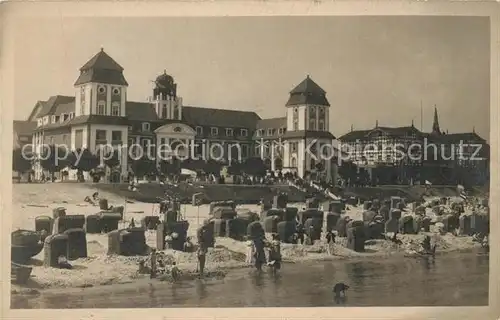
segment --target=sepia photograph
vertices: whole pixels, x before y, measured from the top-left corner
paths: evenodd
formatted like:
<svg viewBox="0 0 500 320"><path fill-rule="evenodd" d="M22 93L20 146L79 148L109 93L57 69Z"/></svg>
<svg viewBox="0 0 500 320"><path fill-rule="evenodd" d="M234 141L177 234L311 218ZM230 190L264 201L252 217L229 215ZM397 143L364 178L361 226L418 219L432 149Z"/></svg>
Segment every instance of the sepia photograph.
<svg viewBox="0 0 500 320"><path fill-rule="evenodd" d="M10 238L10 309L318 307L433 307L488 306L490 273L490 185L493 181L490 147L497 142L490 134L492 99L492 20L487 16L440 15L206 16L76 16L62 15L26 15L12 22L12 107L12 147L4 157L12 157L12 201L10 225L4 226Z"/></svg>

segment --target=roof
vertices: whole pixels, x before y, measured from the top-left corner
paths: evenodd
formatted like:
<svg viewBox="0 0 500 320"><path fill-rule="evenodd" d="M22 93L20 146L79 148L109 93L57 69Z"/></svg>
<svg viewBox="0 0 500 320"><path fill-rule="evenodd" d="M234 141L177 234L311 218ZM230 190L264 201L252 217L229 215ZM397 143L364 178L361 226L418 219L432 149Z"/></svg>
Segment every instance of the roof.
<svg viewBox="0 0 500 320"><path fill-rule="evenodd" d="M18 136L25 135L31 135L34 130L36 129L37 123L33 121L14 120L13 123L13 130Z"/></svg>
<svg viewBox="0 0 500 320"><path fill-rule="evenodd" d="M423 137L425 135L413 126L403 126L401 127L376 127L372 129L366 130L358 130L349 132L339 137L339 140L344 141L349 141L362 140L368 138L368 135L372 132L379 130L386 133L390 136L395 137L403 136L411 134L414 134L419 137Z"/></svg>
<svg viewBox="0 0 500 320"><path fill-rule="evenodd" d="M256 129L260 129L277 128L286 128L286 117L280 117L278 118L271 118L258 120L256 125Z"/></svg>
<svg viewBox="0 0 500 320"><path fill-rule="evenodd" d="M28 121L32 121L36 119L36 118L40 113L43 108L44 108L44 103L45 105L46 101L37 101L30 114L28 117Z"/></svg>
<svg viewBox="0 0 500 320"><path fill-rule="evenodd" d="M72 102L64 103L59 104L55 106L54 111L51 113L54 115L68 114L72 112L75 112L75 101L73 100Z"/></svg>
<svg viewBox="0 0 500 320"><path fill-rule="evenodd" d="M429 135L429 139L434 139L434 141L438 141L444 143L449 142L470 141L485 142L486 140L479 136L477 133L473 132L467 132L465 133L455 133L449 134L433 135Z"/></svg>
<svg viewBox="0 0 500 320"><path fill-rule="evenodd" d="M128 84L123 75L123 68L102 49L99 52L80 68L81 73L74 85L78 85L93 82L111 84L123 85L127 86Z"/></svg>
<svg viewBox="0 0 500 320"><path fill-rule="evenodd" d="M51 96L47 101L42 103L42 110L39 112L38 117L42 117L48 115L53 115L59 105L73 103L74 105L75 98L74 96L67 96L57 95L55 96Z"/></svg>
<svg viewBox="0 0 500 320"><path fill-rule="evenodd" d="M296 131L287 131L283 136L284 139L288 139L301 138L299 139L308 138L315 138L319 139L323 138L330 139L336 139L334 135L331 132L327 131L317 131L303 130L300 130Z"/></svg>
<svg viewBox="0 0 500 320"><path fill-rule="evenodd" d="M142 121L155 121L159 119L153 105L150 103L144 102L140 102L126 101L126 115L129 120Z"/></svg>
<svg viewBox="0 0 500 320"><path fill-rule="evenodd" d="M326 98L326 92L316 83L308 76L290 92L290 96L286 106L300 105L305 104L314 104L326 106L331 106Z"/></svg>
<svg viewBox="0 0 500 320"><path fill-rule="evenodd" d="M322 94L326 94L326 91L325 91L316 83L311 79L309 75L304 79L304 80L291 91L290 90L290 94L303 93Z"/></svg>
<svg viewBox="0 0 500 320"><path fill-rule="evenodd" d="M75 86L83 84L92 82L108 84L114 84L119 85L128 86L128 84L124 77L122 72L113 70L93 69L89 69L91 70L82 71L80 75L74 84Z"/></svg>
<svg viewBox="0 0 500 320"><path fill-rule="evenodd" d="M182 116L184 121L192 125L237 128L255 128L260 118L254 111L245 111L221 109L206 108L189 106L184 106L182 109Z"/></svg>
<svg viewBox="0 0 500 320"><path fill-rule="evenodd" d="M80 68L80 71L88 70L92 69L113 70L122 72L124 69L102 49L96 54L86 63Z"/></svg>

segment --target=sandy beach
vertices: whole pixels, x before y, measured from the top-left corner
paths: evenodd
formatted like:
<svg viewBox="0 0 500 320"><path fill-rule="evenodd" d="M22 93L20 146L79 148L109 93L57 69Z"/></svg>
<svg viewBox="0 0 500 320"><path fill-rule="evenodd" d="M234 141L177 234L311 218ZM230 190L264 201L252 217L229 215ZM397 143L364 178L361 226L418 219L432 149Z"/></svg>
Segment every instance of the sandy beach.
<svg viewBox="0 0 500 320"><path fill-rule="evenodd" d="M18 293L26 289L73 288L129 283L148 276L137 274L139 257L107 256L108 238L106 234L87 234L88 257L70 261L74 268L70 270L43 267L43 251L32 259L33 269L31 279L24 289L14 285L11 292ZM83 199L97 190L90 184L62 183L52 183L48 184L14 184L12 224L13 231L17 229L35 230L35 217L42 215L52 215L52 208L64 206L69 214L94 214L100 211L98 207L84 203ZM345 238L338 238L333 255L327 255L325 244L319 241L310 246L282 244L282 252L284 263L317 260L374 257L382 257L392 255L401 255L403 260L405 252L418 247L426 233L415 235L400 235L403 244L399 246L387 240L370 240L365 243L366 252L360 253L344 248ZM207 257L207 271L209 276L221 277L232 269L249 267L245 264L245 243L226 238L216 238L216 247L209 250ZM143 203L126 203L125 199L100 191L100 196L108 199L111 205L126 205L122 227L126 227L132 218L138 223L145 215L158 214L158 205ZM436 241L438 248L438 254L468 249L480 246L468 236L439 235L431 230L430 234ZM203 205L198 208L190 205L182 205L181 213L190 223L188 234L194 236L200 223L209 216L209 205ZM193 278L197 262L195 253L188 253L170 250L164 250L165 254L171 256L176 262L186 279ZM362 220L362 207L349 207L345 214L356 220ZM155 231L146 231L146 242L150 247L155 248ZM258 205L243 205L240 206L259 213ZM304 204L290 204L289 205L302 207Z"/></svg>

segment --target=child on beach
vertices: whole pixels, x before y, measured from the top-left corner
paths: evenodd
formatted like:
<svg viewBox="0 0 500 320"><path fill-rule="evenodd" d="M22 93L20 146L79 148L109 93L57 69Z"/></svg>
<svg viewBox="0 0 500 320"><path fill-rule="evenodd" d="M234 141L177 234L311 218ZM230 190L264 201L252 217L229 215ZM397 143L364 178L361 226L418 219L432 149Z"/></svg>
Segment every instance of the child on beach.
<svg viewBox="0 0 500 320"><path fill-rule="evenodd" d="M176 262L174 262L172 263L171 274L173 281L177 281L179 279L180 275L180 271L178 267L176 266Z"/></svg>

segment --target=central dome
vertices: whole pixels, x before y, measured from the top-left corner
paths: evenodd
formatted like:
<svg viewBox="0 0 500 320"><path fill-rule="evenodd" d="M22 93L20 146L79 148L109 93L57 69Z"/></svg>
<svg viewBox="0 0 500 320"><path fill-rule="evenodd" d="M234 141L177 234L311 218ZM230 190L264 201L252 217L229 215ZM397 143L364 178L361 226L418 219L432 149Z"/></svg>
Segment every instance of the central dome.
<svg viewBox="0 0 500 320"><path fill-rule="evenodd" d="M156 96L160 94L162 94L166 96L176 96L176 87L177 87L172 76L167 74L165 69L164 73L156 77L155 84L154 92L154 96Z"/></svg>

